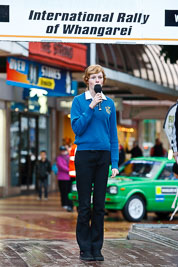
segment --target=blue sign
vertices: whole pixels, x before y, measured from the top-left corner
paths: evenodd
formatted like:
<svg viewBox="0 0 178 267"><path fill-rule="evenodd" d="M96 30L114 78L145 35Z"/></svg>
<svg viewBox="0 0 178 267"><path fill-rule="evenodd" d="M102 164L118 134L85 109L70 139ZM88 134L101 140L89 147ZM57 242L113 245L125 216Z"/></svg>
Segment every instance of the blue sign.
<svg viewBox="0 0 178 267"><path fill-rule="evenodd" d="M76 95L76 85L74 82L74 90L72 85L71 72L69 71L54 67L48 65L35 62L29 60L12 57L8 57L7 64L7 84L9 85L18 86L31 89L33 88L46 90L47 96L72 96Z"/></svg>
<svg viewBox="0 0 178 267"><path fill-rule="evenodd" d="M165 200L165 199L164 195L156 195L156 201L160 202Z"/></svg>

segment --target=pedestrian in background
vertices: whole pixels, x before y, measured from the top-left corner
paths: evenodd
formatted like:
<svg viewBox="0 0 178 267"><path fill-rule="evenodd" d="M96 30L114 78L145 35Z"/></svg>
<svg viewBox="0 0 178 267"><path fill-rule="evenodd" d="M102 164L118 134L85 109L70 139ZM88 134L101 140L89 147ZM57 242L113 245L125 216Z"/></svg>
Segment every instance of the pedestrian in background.
<svg viewBox="0 0 178 267"><path fill-rule="evenodd" d="M71 191L71 180L69 174L69 155L66 146L60 146L59 151L60 153L56 160L58 171L57 175L58 183L61 199L61 204L63 208L70 212L71 211L73 210L73 205L71 200L69 200L68 195Z"/></svg>
<svg viewBox="0 0 178 267"><path fill-rule="evenodd" d="M76 176L75 165L75 156L77 148L77 145L76 144L72 144L69 154L69 175L72 181L72 182L76 180Z"/></svg>
<svg viewBox="0 0 178 267"><path fill-rule="evenodd" d="M119 145L119 161L118 166L122 165L125 161L125 152L124 148L120 143Z"/></svg>
<svg viewBox="0 0 178 267"><path fill-rule="evenodd" d="M116 124L116 112L113 100L107 97L101 92L95 92L96 88L101 88L105 82L106 78L103 68L99 65L91 65L85 70L84 81L87 86L86 92L75 97L72 104L71 113L71 120L72 128L75 134L75 143L77 147L75 158L76 178L79 202L78 217L76 231L76 235L80 250L80 259L88 261L96 260L103 261L104 258L101 252L103 244L104 232L105 196L108 177L109 166L111 161L112 167L112 177L115 177L118 173L118 162L119 152L117 131ZM91 211L91 195L93 189L93 208Z"/></svg>
<svg viewBox="0 0 178 267"><path fill-rule="evenodd" d="M134 141L133 146L134 147L130 150L127 149L126 152L131 154L131 158L140 157L144 156L143 155L142 151L138 144L138 141Z"/></svg>
<svg viewBox="0 0 178 267"><path fill-rule="evenodd" d="M43 149L40 153L40 161L39 159L36 166L37 170L37 174L38 190L38 199L41 200L42 198L42 191L44 187L44 199L47 200L48 198L48 175L50 174L51 170L51 164L49 160L47 158L46 151L44 150Z"/></svg>
<svg viewBox="0 0 178 267"><path fill-rule="evenodd" d="M173 166L172 170L175 178L178 179L178 164L176 163L174 163Z"/></svg>
<svg viewBox="0 0 178 267"><path fill-rule="evenodd" d="M166 156L166 150L164 149L162 144L159 138L156 138L155 141L155 145L151 148L150 152L150 156L153 157L162 157Z"/></svg>
<svg viewBox="0 0 178 267"><path fill-rule="evenodd" d="M69 174L71 182L71 187L70 192L72 192L72 184L75 180L76 182L76 178L75 163L75 154L77 149L77 145L76 144L72 144L69 154ZM72 205L71 207L73 208L73 203L70 205Z"/></svg>

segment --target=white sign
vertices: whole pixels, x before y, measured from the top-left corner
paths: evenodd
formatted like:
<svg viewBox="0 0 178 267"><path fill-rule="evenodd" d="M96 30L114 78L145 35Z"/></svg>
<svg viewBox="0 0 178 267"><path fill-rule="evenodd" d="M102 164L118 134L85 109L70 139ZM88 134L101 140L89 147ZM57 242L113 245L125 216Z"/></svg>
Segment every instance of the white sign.
<svg viewBox="0 0 178 267"><path fill-rule="evenodd" d="M32 0L28 1L24 0L0 0L0 40L19 41L39 41L85 43L120 43L143 44L178 44L178 0L124 0L92 0L88 1L78 0Z"/></svg>

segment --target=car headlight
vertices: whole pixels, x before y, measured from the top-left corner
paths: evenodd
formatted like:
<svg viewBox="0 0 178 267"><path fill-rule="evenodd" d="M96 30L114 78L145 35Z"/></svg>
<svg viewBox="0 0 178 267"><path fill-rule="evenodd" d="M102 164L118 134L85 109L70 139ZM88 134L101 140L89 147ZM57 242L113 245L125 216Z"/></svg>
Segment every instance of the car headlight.
<svg viewBox="0 0 178 267"><path fill-rule="evenodd" d="M110 186L108 189L108 193L113 194L117 194L118 193L118 189L117 186Z"/></svg>
<svg viewBox="0 0 178 267"><path fill-rule="evenodd" d="M77 191L77 187L76 184L72 184L72 191L76 192Z"/></svg>

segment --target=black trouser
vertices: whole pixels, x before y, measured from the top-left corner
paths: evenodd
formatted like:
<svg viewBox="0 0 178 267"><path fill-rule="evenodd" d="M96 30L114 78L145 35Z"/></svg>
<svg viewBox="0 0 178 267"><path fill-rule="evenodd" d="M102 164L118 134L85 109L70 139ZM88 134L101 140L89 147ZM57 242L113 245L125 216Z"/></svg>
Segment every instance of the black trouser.
<svg viewBox="0 0 178 267"><path fill-rule="evenodd" d="M77 151L75 156L76 178L77 186L79 201L79 205L77 225L76 230L77 241L79 245L81 251L85 251L100 250L103 244L104 228L104 216L105 196L108 177L108 173L110 161L110 151L94 151L90 150L88 151ZM93 193L93 209L91 213L91 202L92 182L94 186Z"/></svg>
<svg viewBox="0 0 178 267"><path fill-rule="evenodd" d="M44 186L44 197L47 198L48 198L48 178L46 177L47 178L39 179L38 186L38 192L39 198L42 198L42 189Z"/></svg>
<svg viewBox="0 0 178 267"><path fill-rule="evenodd" d="M72 201L70 199L69 201L68 195L71 191L71 185L72 181L70 180L58 180L58 184L61 197L61 202L62 206L68 206L73 207Z"/></svg>

